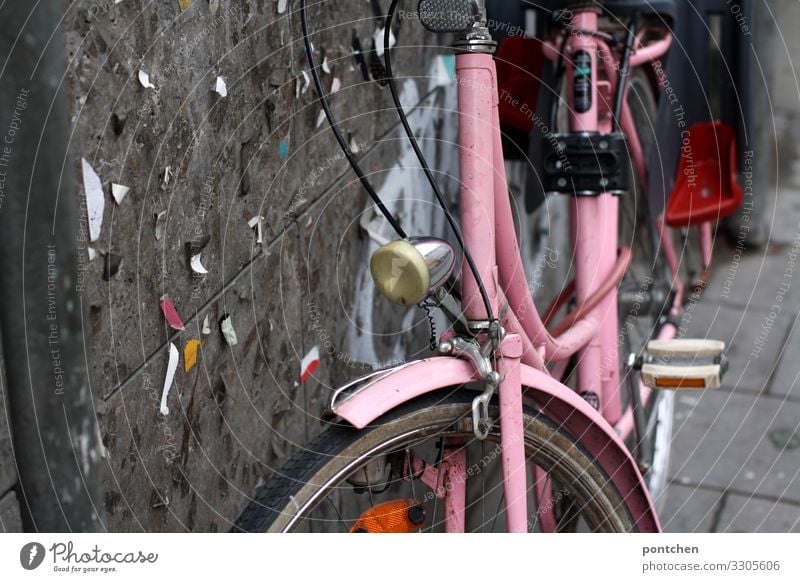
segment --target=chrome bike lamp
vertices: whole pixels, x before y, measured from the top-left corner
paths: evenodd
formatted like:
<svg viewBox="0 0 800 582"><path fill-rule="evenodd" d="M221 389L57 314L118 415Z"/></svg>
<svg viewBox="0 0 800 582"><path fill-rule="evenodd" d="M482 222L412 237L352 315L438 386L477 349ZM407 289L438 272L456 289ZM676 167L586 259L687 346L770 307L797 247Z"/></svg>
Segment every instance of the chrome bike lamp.
<svg viewBox="0 0 800 582"><path fill-rule="evenodd" d="M456 264L456 257L453 247L443 240L431 237L412 237L391 242L379 248L371 257L370 266L373 279L379 292L391 302L407 306L418 304L445 284L447 280L453 272Z"/></svg>

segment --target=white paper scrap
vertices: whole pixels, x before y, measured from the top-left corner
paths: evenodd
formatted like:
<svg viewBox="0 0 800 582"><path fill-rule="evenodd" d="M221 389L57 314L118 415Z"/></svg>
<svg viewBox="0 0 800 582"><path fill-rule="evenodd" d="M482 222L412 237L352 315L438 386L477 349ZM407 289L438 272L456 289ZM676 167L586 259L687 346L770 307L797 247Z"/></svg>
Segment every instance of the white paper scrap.
<svg viewBox="0 0 800 582"><path fill-rule="evenodd" d="M138 78L140 83L143 87L147 89L152 89L156 87L151 82L148 73L140 69L138 73Z"/></svg>
<svg viewBox="0 0 800 582"><path fill-rule="evenodd" d="M163 238L165 224L166 222L167 214L166 210L156 214L155 236L156 240L161 240L162 236Z"/></svg>
<svg viewBox="0 0 800 582"><path fill-rule="evenodd" d="M201 260L201 255L197 254L192 256L190 261L192 270L196 273L204 275L208 273L207 269L202 265Z"/></svg>
<svg viewBox="0 0 800 582"><path fill-rule="evenodd" d="M97 256L97 252L92 247L88 247L88 257L89 261L90 261L94 260Z"/></svg>
<svg viewBox="0 0 800 582"><path fill-rule="evenodd" d="M129 187L116 183L112 183L112 195L117 204L121 204L123 200L128 193L130 189Z"/></svg>
<svg viewBox="0 0 800 582"><path fill-rule="evenodd" d="M227 96L227 87L224 78L220 76L221 77L217 77L215 84L214 91L219 94L223 98Z"/></svg>
<svg viewBox="0 0 800 582"><path fill-rule="evenodd" d="M341 88L341 81L339 78L335 77L332 82L331 84L331 88L330 93L333 94L337 93Z"/></svg>
<svg viewBox="0 0 800 582"><path fill-rule="evenodd" d="M232 347L237 345L238 341L232 322L231 316L227 315L222 319L220 326L221 331L225 340L228 345Z"/></svg>
<svg viewBox="0 0 800 582"><path fill-rule="evenodd" d="M264 216L253 216L248 222L248 226L252 229L256 228L257 241L256 239L257 244L263 244L263 228Z"/></svg>
<svg viewBox="0 0 800 582"><path fill-rule="evenodd" d="M203 321L201 332L204 335L209 335L211 334L211 330L209 320L209 315L206 315Z"/></svg>
<svg viewBox="0 0 800 582"><path fill-rule="evenodd" d="M99 239L101 233L105 203L105 196L100 178L86 159L82 158L82 170L89 225L90 241L93 242Z"/></svg>
<svg viewBox="0 0 800 582"><path fill-rule="evenodd" d="M324 73L329 74L331 73L331 69L328 60L327 56L325 56L322 63L321 67Z"/></svg>
<svg viewBox="0 0 800 582"><path fill-rule="evenodd" d="M287 9L288 1L289 0L278 0L277 7L278 13L281 14L285 13Z"/></svg>
<svg viewBox="0 0 800 582"><path fill-rule="evenodd" d="M178 366L179 360L179 352L174 343L171 343L169 350L169 359L164 384L160 406L160 413L164 415L169 415L169 408L167 404L167 401L169 393L173 384L174 376Z"/></svg>
<svg viewBox="0 0 800 582"><path fill-rule="evenodd" d="M384 53L385 34L385 30L386 29L382 28L377 30L373 37L375 42L375 50L378 57L382 57ZM389 48L394 47L396 43L396 39L392 31L390 29L389 34Z"/></svg>

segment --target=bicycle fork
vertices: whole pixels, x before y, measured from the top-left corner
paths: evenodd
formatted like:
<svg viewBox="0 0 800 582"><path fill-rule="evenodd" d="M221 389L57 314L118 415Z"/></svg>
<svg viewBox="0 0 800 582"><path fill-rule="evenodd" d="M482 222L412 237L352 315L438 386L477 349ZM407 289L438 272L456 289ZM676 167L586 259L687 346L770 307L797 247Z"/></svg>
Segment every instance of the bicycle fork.
<svg viewBox="0 0 800 582"><path fill-rule="evenodd" d="M523 420L523 404L520 363L523 351L522 341L519 335L509 334L502 341L496 352L499 381L496 386L491 381L487 384L486 399L486 409L488 413L488 401L494 392L498 392L500 405L500 440L504 498L508 532L523 533L528 532L527 503L527 472ZM446 532L463 532L465 528L466 492L465 485L469 476L476 469L467 467L464 443L451 439L443 445L443 483L439 486L436 478L428 478L435 492L444 497L445 519ZM486 433L492 428L487 425Z"/></svg>
<svg viewBox="0 0 800 582"><path fill-rule="evenodd" d="M515 533L524 533L528 531L527 507L527 479L523 419L523 407L520 365L520 359L523 353L521 337L515 334L509 334L502 342L498 359L498 371L501 377L499 388L502 465L505 503L508 531Z"/></svg>

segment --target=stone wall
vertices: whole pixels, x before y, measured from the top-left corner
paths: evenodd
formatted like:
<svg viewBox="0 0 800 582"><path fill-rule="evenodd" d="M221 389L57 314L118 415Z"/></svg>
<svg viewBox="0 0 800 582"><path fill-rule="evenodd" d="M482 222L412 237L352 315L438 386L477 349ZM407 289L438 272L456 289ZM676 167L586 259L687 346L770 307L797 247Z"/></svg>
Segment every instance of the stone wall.
<svg viewBox="0 0 800 582"><path fill-rule="evenodd" d="M308 70L302 42L298 1L290 1L286 13L278 14L278 0L195 0L181 13L178 1L80 0L69 4L64 21L68 51L75 168L79 177L83 157L105 185L105 204L101 237L86 249L85 299L89 304L90 373L109 467L106 503L110 529L118 531L227 530L253 490L320 429L319 415L333 386L374 366L427 348L427 321L419 310L405 312L376 299L365 267L376 240L392 236L378 219L370 235L360 226L374 215L325 122L319 123L320 108L303 72ZM324 85L342 84L332 103L366 170L387 199L407 198L390 204L411 233L425 234L442 227L429 193L399 132L387 89L365 75L353 54L353 38L359 38L369 66L373 35L380 26L367 3L357 0L314 3L310 15L318 59L327 61ZM452 103L452 59L438 57L446 48L398 49L396 66L403 97L436 165L454 173L454 123L444 123ZM192 338L203 341L197 366L186 372L182 354L164 416L159 407L171 343L181 352ZM401 20L396 33L399 46L431 44L418 22ZM169 328L158 304L165 294L172 300L186 327L182 332ZM312 378L300 383L301 359L317 345L322 361ZM206 241L201 260L209 274L200 276L191 270L186 245ZM226 344L218 324L225 314L230 317L239 343ZM260 245L247 221L263 215L263 241ZM111 198L111 182L131 189L119 205ZM225 80L227 97L213 90L219 76ZM144 88L138 71L146 71L153 88ZM201 333L207 317L212 333ZM158 237L156 215L164 231Z"/></svg>

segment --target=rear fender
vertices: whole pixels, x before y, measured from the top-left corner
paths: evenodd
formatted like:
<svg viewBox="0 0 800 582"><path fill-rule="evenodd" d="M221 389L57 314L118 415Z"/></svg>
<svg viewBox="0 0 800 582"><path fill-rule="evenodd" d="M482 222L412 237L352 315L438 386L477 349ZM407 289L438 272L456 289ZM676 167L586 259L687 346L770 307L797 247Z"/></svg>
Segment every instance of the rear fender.
<svg viewBox="0 0 800 582"><path fill-rule="evenodd" d="M582 445L602 466L626 499L640 530L644 532L660 531L658 518L641 475L627 448L614 430L598 412L572 390L540 371L521 364L521 380L528 399L551 420L557 423L574 435L580 435ZM356 380L337 390L332 399L330 408L333 413L359 429L366 427L386 413L407 402L434 391L453 386L470 385L482 390L483 386L470 363L454 357L434 357L408 363L394 368L378 371Z"/></svg>

